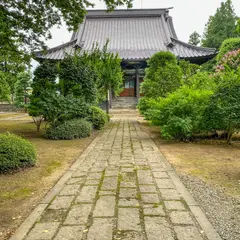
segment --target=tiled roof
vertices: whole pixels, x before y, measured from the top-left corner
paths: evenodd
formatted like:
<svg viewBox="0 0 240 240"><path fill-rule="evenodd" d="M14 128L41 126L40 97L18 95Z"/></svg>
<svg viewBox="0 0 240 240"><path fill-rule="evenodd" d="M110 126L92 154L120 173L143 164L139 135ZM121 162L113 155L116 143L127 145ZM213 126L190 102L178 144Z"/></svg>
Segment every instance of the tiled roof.
<svg viewBox="0 0 240 240"><path fill-rule="evenodd" d="M98 43L99 47L103 47L108 38L110 41L108 47L109 52L118 53L121 58L125 60L136 59L140 60L150 58L155 53L161 51L170 51L180 58L191 58L211 56L215 54L215 49L204 48L193 46L178 40L173 26L172 19L168 14L169 9L149 9L141 10L132 9L130 10L115 10L114 12L108 13L102 10L92 10L88 12L83 23L79 27L78 31L73 34L70 42L48 50L47 54L37 53L37 58L58 59L63 59L66 53L71 54L76 46L80 47L84 50L90 51L94 43Z"/></svg>

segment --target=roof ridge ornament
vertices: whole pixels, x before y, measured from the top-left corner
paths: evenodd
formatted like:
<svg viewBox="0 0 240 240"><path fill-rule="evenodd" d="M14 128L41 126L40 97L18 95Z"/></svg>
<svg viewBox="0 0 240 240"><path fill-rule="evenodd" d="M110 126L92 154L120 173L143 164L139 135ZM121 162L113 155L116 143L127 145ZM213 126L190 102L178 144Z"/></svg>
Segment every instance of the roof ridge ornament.
<svg viewBox="0 0 240 240"><path fill-rule="evenodd" d="M176 45L171 41L167 43L166 46L170 48L172 48Z"/></svg>

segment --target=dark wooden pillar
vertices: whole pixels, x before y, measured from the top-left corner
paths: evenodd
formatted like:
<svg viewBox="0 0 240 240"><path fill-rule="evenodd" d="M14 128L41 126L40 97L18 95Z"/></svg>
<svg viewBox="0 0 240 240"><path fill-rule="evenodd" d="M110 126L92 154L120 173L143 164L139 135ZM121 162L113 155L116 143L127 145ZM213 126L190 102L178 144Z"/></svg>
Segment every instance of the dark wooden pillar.
<svg viewBox="0 0 240 240"><path fill-rule="evenodd" d="M140 87L139 76L139 72L137 68L136 71L136 96L138 100L140 96Z"/></svg>

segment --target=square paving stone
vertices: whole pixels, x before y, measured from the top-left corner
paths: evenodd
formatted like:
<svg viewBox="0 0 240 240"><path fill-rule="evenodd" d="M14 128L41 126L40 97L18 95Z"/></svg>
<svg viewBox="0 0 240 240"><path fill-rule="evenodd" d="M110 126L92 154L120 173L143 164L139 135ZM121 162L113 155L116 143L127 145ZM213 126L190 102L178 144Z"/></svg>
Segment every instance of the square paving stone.
<svg viewBox="0 0 240 240"><path fill-rule="evenodd" d="M157 178L161 178L159 179L164 178L169 178L168 174L165 172L153 172L154 177Z"/></svg>
<svg viewBox="0 0 240 240"><path fill-rule="evenodd" d="M170 179L156 179L156 181L158 188L163 189L174 189L175 187L173 183Z"/></svg>
<svg viewBox="0 0 240 240"><path fill-rule="evenodd" d="M91 204L80 204L82 205L77 205L73 206L68 214L66 219L64 223L66 225L77 225L86 224L91 210Z"/></svg>
<svg viewBox="0 0 240 240"><path fill-rule="evenodd" d="M138 208L119 208L118 211L118 229L124 230L128 230L141 231L140 221L139 210Z"/></svg>
<svg viewBox="0 0 240 240"><path fill-rule="evenodd" d="M190 212L182 211L174 211L170 213L170 218L173 224L180 224L193 225L194 223L189 213Z"/></svg>
<svg viewBox="0 0 240 240"><path fill-rule="evenodd" d="M155 186L153 185L140 185L139 188L140 188L140 192L147 193L157 193L157 190Z"/></svg>
<svg viewBox="0 0 240 240"><path fill-rule="evenodd" d="M98 172L94 173L92 172L88 174L87 179L101 179L102 175L102 172Z"/></svg>
<svg viewBox="0 0 240 240"><path fill-rule="evenodd" d="M76 200L76 203L81 203L79 202L86 203L90 203L94 201L92 200L94 200L96 196L97 186L84 186L81 190L80 194L79 195Z"/></svg>
<svg viewBox="0 0 240 240"><path fill-rule="evenodd" d="M131 167L127 167L129 168L122 168L121 171L122 173L126 172L133 173L134 171L135 170Z"/></svg>
<svg viewBox="0 0 240 240"><path fill-rule="evenodd" d="M52 238L56 232L60 224L60 222L50 222L46 223L37 223L33 229L31 230L26 239L27 240L48 240L52 239Z"/></svg>
<svg viewBox="0 0 240 240"><path fill-rule="evenodd" d="M109 176L117 177L119 173L119 171L117 170L107 170L105 173L105 177L111 177Z"/></svg>
<svg viewBox="0 0 240 240"><path fill-rule="evenodd" d="M134 199L127 199L123 198L125 199L119 199L119 204L118 202L119 207L139 207L139 203L138 200Z"/></svg>
<svg viewBox="0 0 240 240"><path fill-rule="evenodd" d="M113 217L114 215L115 209L115 205L116 197L112 196L101 196L98 200L96 204L95 211L94 209L93 216L96 217Z"/></svg>
<svg viewBox="0 0 240 240"><path fill-rule="evenodd" d="M174 240L174 238L172 234L170 226L167 221L164 217L144 217L145 223L145 229L147 234L148 240Z"/></svg>
<svg viewBox="0 0 240 240"><path fill-rule="evenodd" d="M159 203L159 199L158 194L151 194L145 193L143 194L142 192L141 196L141 200L142 198L143 203Z"/></svg>
<svg viewBox="0 0 240 240"><path fill-rule="evenodd" d="M143 207L144 215L159 216L165 216L165 213L162 205L154 205L150 204L152 205L148 204L150 205L144 205Z"/></svg>
<svg viewBox="0 0 240 240"><path fill-rule="evenodd" d="M60 195L64 196L63 195L69 196L74 195L75 195L77 194L80 187L79 185L65 185L64 187L59 194Z"/></svg>
<svg viewBox="0 0 240 240"><path fill-rule="evenodd" d="M177 190L173 189L160 189L161 194L163 199L168 200L179 200L181 199L179 193L178 194Z"/></svg>
<svg viewBox="0 0 240 240"><path fill-rule="evenodd" d="M166 207L166 209L171 210L186 210L185 207L181 201L164 201L164 203Z"/></svg>
<svg viewBox="0 0 240 240"><path fill-rule="evenodd" d="M66 209L62 210L58 209L55 210L51 209L47 209L42 215L39 221L40 222L44 223L47 222L59 222L64 220L66 216L67 212L67 210Z"/></svg>
<svg viewBox="0 0 240 240"><path fill-rule="evenodd" d="M100 181L100 178L99 180L95 179L90 179L86 180L87 181L83 184L86 186L90 186L89 185L91 186L94 185L96 185L94 186L99 185Z"/></svg>
<svg viewBox="0 0 240 240"><path fill-rule="evenodd" d="M135 180L134 182L127 182L123 181L120 183L120 187L123 188L135 188L136 186Z"/></svg>
<svg viewBox="0 0 240 240"><path fill-rule="evenodd" d="M203 240L203 239L198 230L196 229L198 228L187 226L175 226L174 229L177 235L178 240Z"/></svg>
<svg viewBox="0 0 240 240"><path fill-rule="evenodd" d="M47 208L50 209L65 209L69 208L74 198L74 196L57 196L53 201L49 207Z"/></svg>
<svg viewBox="0 0 240 240"><path fill-rule="evenodd" d="M81 185L84 181L84 178L82 177L78 178L70 178L70 179L67 183L67 185L77 184Z"/></svg>
<svg viewBox="0 0 240 240"><path fill-rule="evenodd" d="M99 196L110 196L108 195L112 196L116 196L116 190L102 190L104 191L99 191Z"/></svg>
<svg viewBox="0 0 240 240"><path fill-rule="evenodd" d="M117 179L118 181L117 177L105 177L103 181L103 183L101 189L102 190L115 190L117 187Z"/></svg>
<svg viewBox="0 0 240 240"><path fill-rule="evenodd" d="M72 177L74 178L77 177L75 178L84 177L88 174L88 171L84 171L80 168L81 169L77 169L73 174Z"/></svg>
<svg viewBox="0 0 240 240"><path fill-rule="evenodd" d="M136 189L120 188L120 198L136 198L137 193Z"/></svg>
<svg viewBox="0 0 240 240"><path fill-rule="evenodd" d="M55 240L78 240L82 238L83 232L84 227L82 226L62 226L54 239Z"/></svg>
<svg viewBox="0 0 240 240"><path fill-rule="evenodd" d="M93 218L93 223L89 230L87 238L89 240L112 240L113 229L113 225L114 225L113 219Z"/></svg>

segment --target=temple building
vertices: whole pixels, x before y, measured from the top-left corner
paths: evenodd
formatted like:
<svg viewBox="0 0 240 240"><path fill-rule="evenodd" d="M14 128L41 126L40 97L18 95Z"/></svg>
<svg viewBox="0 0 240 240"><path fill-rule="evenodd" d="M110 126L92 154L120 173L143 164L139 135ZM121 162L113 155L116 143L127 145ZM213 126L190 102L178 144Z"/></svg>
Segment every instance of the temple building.
<svg viewBox="0 0 240 240"><path fill-rule="evenodd" d="M147 61L154 53L161 51L169 51L176 55L178 59L183 59L188 60L193 63L201 64L213 58L216 54L216 50L211 48L205 48L191 45L179 40L175 31L172 18L169 14L169 7L162 9L136 9L118 10L108 13L104 10L88 10L83 23L79 26L78 31L73 33L69 42L50 49L44 54L38 51L36 58L40 61L44 59L59 60L64 58L65 54L72 54L76 49L80 48L84 50L90 51L94 43L98 43L101 49L109 38L108 50L114 53L118 53L122 60L122 66L125 75L124 80L123 91L119 97L130 97L137 100L140 96L139 88L144 76L144 70L147 65Z"/></svg>

